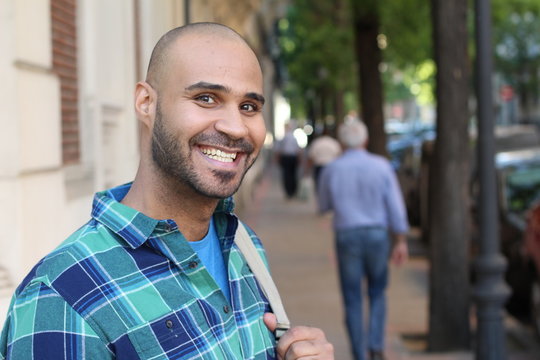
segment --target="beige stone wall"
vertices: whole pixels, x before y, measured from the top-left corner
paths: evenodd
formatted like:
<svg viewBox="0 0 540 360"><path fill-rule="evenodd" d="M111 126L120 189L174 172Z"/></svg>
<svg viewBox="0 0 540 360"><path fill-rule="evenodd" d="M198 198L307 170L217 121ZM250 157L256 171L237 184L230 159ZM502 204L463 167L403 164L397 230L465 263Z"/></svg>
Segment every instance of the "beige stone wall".
<svg viewBox="0 0 540 360"><path fill-rule="evenodd" d="M261 55L264 51L263 46L262 31L269 31L276 18L283 16L287 0L199 0L195 1L191 0L191 22L208 21L212 21L224 24L234 29L248 40L252 47Z"/></svg>
<svg viewBox="0 0 540 360"><path fill-rule="evenodd" d="M33 249L26 255L27 244L35 243L37 247L50 247L51 239L59 234L57 229L48 225L56 220L54 214L58 214L57 203L63 199L63 193L60 187L50 183L52 179L61 179L61 169L59 106L59 88L58 79L51 73L52 57L50 34L50 22L48 1L35 2L30 0L0 2L0 47L2 51L0 73L6 81L0 92L4 109L0 120L2 129L0 137L2 156L0 168L0 225L4 230L0 236L0 266L8 271L13 278L20 279L29 266L29 262L38 259ZM38 184L42 191L34 192L31 184ZM33 10L28 16L24 16L30 6Z"/></svg>
<svg viewBox="0 0 540 360"><path fill-rule="evenodd" d="M212 21L224 24L234 29L245 37L249 35L252 30L250 23L250 19L259 11L262 1L260 0L246 0L236 1L226 0L222 1L216 0L204 0L200 1L192 1L191 22L208 21Z"/></svg>

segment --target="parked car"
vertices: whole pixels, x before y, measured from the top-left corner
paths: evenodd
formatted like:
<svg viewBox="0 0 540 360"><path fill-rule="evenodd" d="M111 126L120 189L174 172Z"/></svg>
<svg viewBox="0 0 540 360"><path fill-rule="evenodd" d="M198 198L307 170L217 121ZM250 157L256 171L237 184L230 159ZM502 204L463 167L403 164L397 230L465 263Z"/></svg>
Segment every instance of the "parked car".
<svg viewBox="0 0 540 360"><path fill-rule="evenodd" d="M533 125L512 125L495 127L495 135L496 167L499 169L510 165L510 159L516 162L520 161L524 154L519 151L540 147L540 132L538 127ZM419 214L417 225L422 229L422 233L427 233L426 229L429 225L428 214L430 213L428 206L429 165L433 154L435 137L431 136L422 142L421 147L421 154L418 169L414 174L416 179L412 180L413 184L408 191L415 196L405 197L408 209L412 209L409 213ZM469 134L471 147L470 150L470 183L472 202L472 213L473 217L476 207L476 201L478 181L478 175L476 161L477 154L475 149L476 135L474 131ZM422 236L422 240L427 243L428 239ZM523 227L520 232L522 233Z"/></svg>
<svg viewBox="0 0 540 360"><path fill-rule="evenodd" d="M536 201L530 209L527 218L527 223L524 238L524 250L525 261L528 263L531 274L530 293L530 311L533 325L538 335L540 336L540 201Z"/></svg>
<svg viewBox="0 0 540 360"><path fill-rule="evenodd" d="M534 267L533 258L528 253L537 254L540 250L535 247L531 238L536 230L533 214L537 211L540 220L540 210L534 210L537 202L540 198L540 147L497 153L496 158L496 168L498 180L499 196L500 230L501 249L508 262L505 278L512 291L506 305L507 310L513 315L519 319L529 322L533 319L533 286L538 278L538 272ZM530 251L526 251L528 242L531 242ZM540 256L538 260L540 266Z"/></svg>
<svg viewBox="0 0 540 360"><path fill-rule="evenodd" d="M432 142L435 137L435 128L431 125L415 125L417 126L397 127L401 131L396 131L396 127L386 127L388 138L387 145L387 149L390 156L390 161L396 173L404 198L407 210L409 221L413 226L418 226L420 222L419 191L419 180L421 169L422 146L427 142Z"/></svg>
<svg viewBox="0 0 540 360"><path fill-rule="evenodd" d="M500 246L508 265L504 278L512 291L506 305L508 312L517 318L528 323L534 323L540 335L540 166L540 134L536 126L521 125L500 128L496 129L495 148L495 168L497 179L497 186ZM418 194L415 204L407 204L411 208L418 208L420 213L419 222L422 234L426 233L429 225L428 216L428 192L429 164L433 149L433 141L427 141L422 143L422 156L416 184L409 192ZM477 213L478 209L478 175L475 164L476 152L471 147L471 172L470 176L471 200L471 214L473 228L471 246L471 262L478 251ZM475 143L475 135L471 134L471 144ZM429 239L422 237L425 243L429 246Z"/></svg>

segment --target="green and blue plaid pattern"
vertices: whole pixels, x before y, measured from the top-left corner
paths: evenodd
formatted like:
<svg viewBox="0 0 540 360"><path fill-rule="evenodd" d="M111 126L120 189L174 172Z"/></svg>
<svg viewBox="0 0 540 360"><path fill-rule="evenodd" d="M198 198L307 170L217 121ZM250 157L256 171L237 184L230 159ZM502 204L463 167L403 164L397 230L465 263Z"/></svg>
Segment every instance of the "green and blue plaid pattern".
<svg viewBox="0 0 540 360"><path fill-rule="evenodd" d="M71 236L58 248L39 262L15 292L0 340L0 359L246 359L275 359L275 339L262 320L264 312L270 311L268 303L241 253L234 243L234 236L238 221L232 213L233 205L232 199L222 200L213 215L228 271L231 302L229 302L172 220L155 220L120 203L131 183L96 194L94 201L91 220ZM259 239L251 232L252 238L264 259L264 251Z"/></svg>

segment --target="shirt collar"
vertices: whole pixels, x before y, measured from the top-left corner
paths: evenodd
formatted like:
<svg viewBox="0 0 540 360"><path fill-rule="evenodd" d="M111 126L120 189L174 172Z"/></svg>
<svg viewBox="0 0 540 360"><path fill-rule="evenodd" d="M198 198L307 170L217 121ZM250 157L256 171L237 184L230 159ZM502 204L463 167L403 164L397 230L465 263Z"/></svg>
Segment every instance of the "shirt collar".
<svg viewBox="0 0 540 360"><path fill-rule="evenodd" d="M349 149L345 149L344 154L352 154L365 153L368 151L364 148L347 148Z"/></svg>
<svg viewBox="0 0 540 360"><path fill-rule="evenodd" d="M96 193L94 197L92 211L92 218L105 226L125 240L129 246L134 249L140 246L147 241L157 227L163 227L170 228L174 221L170 220L156 220L120 202L125 196L131 187L132 183L128 183L113 188ZM216 213L232 213L234 209L234 201L232 197L220 200L216 208Z"/></svg>
<svg viewBox="0 0 540 360"><path fill-rule="evenodd" d="M235 204L232 196L227 198L220 200L216 208L215 212L218 213L223 213L232 214L234 210L235 206Z"/></svg>

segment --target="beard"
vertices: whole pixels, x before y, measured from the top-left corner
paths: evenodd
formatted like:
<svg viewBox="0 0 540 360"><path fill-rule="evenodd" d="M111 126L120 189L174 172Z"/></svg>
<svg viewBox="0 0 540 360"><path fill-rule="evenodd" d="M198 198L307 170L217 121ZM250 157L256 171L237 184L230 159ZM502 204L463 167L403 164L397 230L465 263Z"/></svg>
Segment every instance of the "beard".
<svg viewBox="0 0 540 360"><path fill-rule="evenodd" d="M253 144L244 139L235 140L222 133L217 132L210 134L200 133L191 138L187 144L182 144L166 126L161 112L159 100L156 109L156 117L152 137L151 149L153 162L164 176L178 183L180 187L187 186L199 194L210 198L223 199L233 195L238 189L245 175L256 159ZM212 170L212 178L203 175L196 170L195 165L191 157L193 146L198 143L219 147L228 147L238 149L246 154L245 167L239 179L235 181L236 171Z"/></svg>

